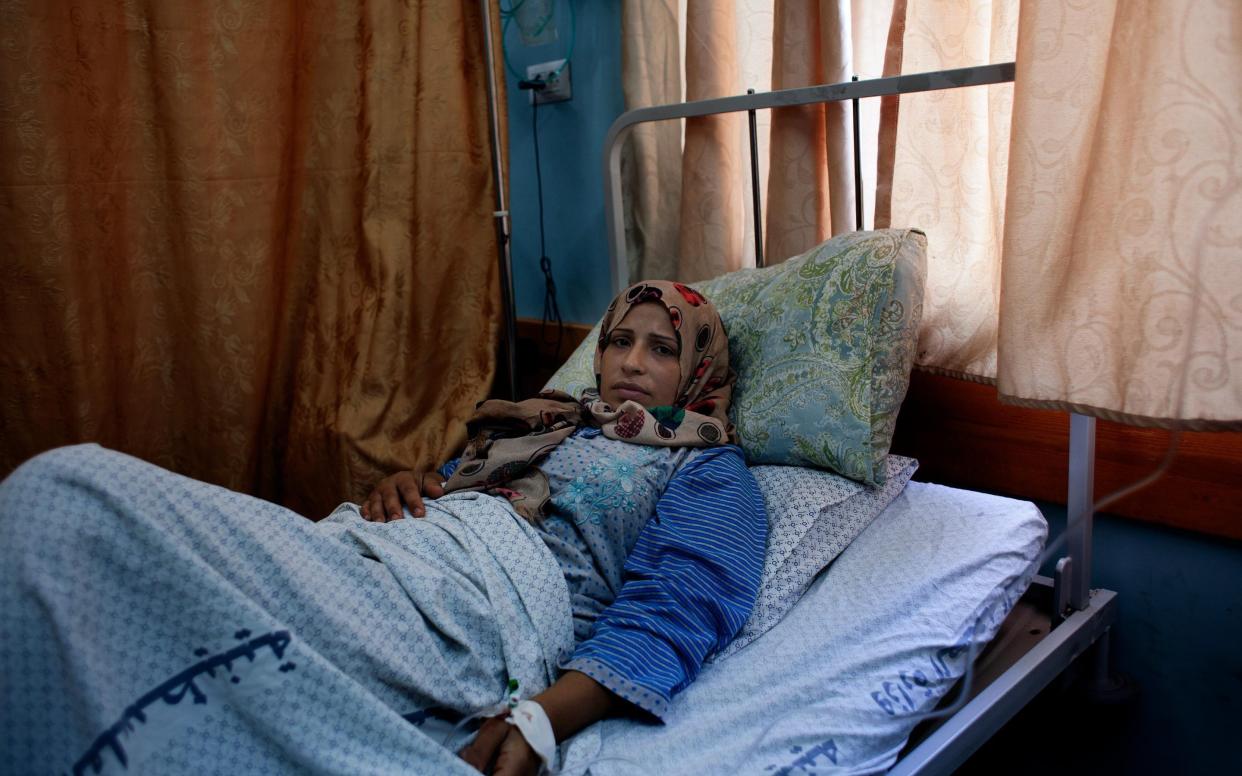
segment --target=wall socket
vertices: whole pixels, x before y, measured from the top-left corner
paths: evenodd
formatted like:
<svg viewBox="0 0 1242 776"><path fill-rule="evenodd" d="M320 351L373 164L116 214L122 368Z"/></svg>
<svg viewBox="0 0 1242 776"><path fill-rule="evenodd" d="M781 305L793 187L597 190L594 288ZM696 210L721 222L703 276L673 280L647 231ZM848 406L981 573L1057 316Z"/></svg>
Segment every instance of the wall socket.
<svg viewBox="0 0 1242 776"><path fill-rule="evenodd" d="M532 81L537 79L542 80L547 84L543 90L530 90L530 104L544 104L565 101L572 99L572 90L570 64L563 59L527 66L527 80Z"/></svg>

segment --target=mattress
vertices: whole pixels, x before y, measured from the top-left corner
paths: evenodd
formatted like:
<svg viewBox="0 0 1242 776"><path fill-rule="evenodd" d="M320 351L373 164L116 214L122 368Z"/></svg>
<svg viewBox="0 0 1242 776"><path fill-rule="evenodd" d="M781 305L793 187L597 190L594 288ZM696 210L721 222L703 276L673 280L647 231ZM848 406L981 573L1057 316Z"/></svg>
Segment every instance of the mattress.
<svg viewBox="0 0 1242 776"><path fill-rule="evenodd" d="M991 638L1035 575L1048 527L1032 503L913 481L816 580L806 594L781 622L741 651L706 666L697 681L672 702L665 726L621 718L605 720L586 729L562 748L564 773L623 774L753 773L758 774L876 773L891 768L911 731L963 675L971 659Z"/></svg>

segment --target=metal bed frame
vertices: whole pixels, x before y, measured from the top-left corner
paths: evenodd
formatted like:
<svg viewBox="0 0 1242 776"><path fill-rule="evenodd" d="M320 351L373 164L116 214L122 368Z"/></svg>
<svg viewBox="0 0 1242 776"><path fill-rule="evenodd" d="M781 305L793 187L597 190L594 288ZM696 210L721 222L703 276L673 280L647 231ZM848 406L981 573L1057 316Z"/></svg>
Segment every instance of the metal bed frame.
<svg viewBox="0 0 1242 776"><path fill-rule="evenodd" d="M958 691L962 697L941 710L942 718L918 727L891 774L939 774L952 772L1083 653L1095 647L1095 671L1107 672L1109 632L1117 618L1117 593L1091 587L1095 418L1070 414L1066 554L1057 561L1053 578L1038 576L967 676L974 678ZM614 294L629 284L622 212L621 149L629 130L642 123L745 111L749 114L751 167L757 264L763 267L761 202L759 193L755 112L764 109L850 100L853 106L856 225L862 228L860 159L858 133L858 100L866 98L1012 82L1016 68L1013 62L792 89L636 109L622 114L611 126L604 145L605 210Z"/></svg>

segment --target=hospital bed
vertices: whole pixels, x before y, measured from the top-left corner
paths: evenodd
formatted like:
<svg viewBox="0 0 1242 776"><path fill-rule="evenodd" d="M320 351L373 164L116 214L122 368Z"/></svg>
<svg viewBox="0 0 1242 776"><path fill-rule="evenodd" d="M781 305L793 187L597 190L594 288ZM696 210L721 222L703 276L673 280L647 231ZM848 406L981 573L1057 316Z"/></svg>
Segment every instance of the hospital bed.
<svg viewBox="0 0 1242 776"><path fill-rule="evenodd" d="M565 768L601 773L826 773L835 772L950 773L1081 655L1094 647L1098 670L1106 670L1108 632L1116 618L1117 594L1090 587L1094 419L1073 415L1070 423L1069 520L1065 533L1045 546L1046 523L1032 503L911 481L877 516L856 528L856 536L780 621L741 649L722 654L681 697L665 728L608 720L587 730L566 750ZM640 123L744 111L750 112L752 171L755 152L754 114L758 109L852 100L857 138L857 100L921 91L977 87L1013 81L1013 63L746 95L632 110L615 120L605 142L606 211L614 292L628 285L620 167L621 146L629 130ZM759 467L755 470L771 509L791 509L786 490L770 486L786 467ZM1044 563L1055 570L1049 578L1035 573ZM754 181L754 204L759 214L759 185Z"/></svg>

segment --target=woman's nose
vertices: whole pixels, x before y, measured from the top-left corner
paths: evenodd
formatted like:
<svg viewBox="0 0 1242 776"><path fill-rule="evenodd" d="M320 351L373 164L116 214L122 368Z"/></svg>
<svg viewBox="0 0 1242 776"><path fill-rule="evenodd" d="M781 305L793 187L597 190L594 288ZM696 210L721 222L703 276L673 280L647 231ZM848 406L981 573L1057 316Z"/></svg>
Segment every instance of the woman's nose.
<svg viewBox="0 0 1242 776"><path fill-rule="evenodd" d="M642 373L645 369L640 349L636 347L633 347L628 350L622 363L622 367L627 373L636 374Z"/></svg>

